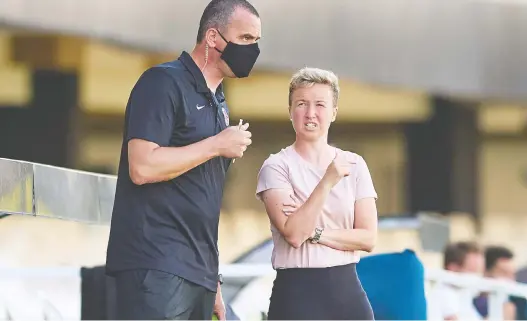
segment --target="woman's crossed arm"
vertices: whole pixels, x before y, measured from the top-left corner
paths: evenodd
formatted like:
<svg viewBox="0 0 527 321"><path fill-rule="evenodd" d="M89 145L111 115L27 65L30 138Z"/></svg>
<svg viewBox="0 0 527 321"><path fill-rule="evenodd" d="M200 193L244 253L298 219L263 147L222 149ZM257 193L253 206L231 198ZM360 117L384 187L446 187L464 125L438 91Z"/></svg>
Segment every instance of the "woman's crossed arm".
<svg viewBox="0 0 527 321"><path fill-rule="evenodd" d="M347 251L354 251L358 250L362 251L371 252L375 245L377 237L377 211L375 198L365 198L355 202L355 208L354 229L325 229L322 233L318 243L338 250Z"/></svg>

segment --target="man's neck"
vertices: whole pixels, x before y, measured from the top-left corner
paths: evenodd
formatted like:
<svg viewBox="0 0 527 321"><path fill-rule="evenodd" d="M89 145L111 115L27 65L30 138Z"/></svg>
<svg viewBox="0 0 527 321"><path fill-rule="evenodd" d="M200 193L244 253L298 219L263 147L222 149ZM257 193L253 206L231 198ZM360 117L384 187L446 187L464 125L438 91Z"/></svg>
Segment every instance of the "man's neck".
<svg viewBox="0 0 527 321"><path fill-rule="evenodd" d="M218 87L223 80L223 76L220 70L213 64L209 61L205 66L205 57L203 51L199 47L195 47L191 54L190 54L192 58L198 67L202 72L208 88L214 93L215 93Z"/></svg>

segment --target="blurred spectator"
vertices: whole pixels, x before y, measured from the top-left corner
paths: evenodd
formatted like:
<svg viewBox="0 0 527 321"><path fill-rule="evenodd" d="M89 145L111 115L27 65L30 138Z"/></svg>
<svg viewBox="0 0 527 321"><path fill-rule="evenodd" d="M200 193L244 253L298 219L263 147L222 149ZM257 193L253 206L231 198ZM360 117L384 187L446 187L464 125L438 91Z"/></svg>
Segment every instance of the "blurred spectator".
<svg viewBox="0 0 527 321"><path fill-rule="evenodd" d="M517 310L517 319L520 320L527 320L527 300L524 298L513 298L513 302L515 303ZM516 282L527 284L527 267L524 267L516 272Z"/></svg>
<svg viewBox="0 0 527 321"><path fill-rule="evenodd" d="M517 282L527 284L527 267L523 267L522 269L518 270L518 271L516 275L516 280Z"/></svg>
<svg viewBox="0 0 527 321"><path fill-rule="evenodd" d="M515 281L515 276L516 272L513 260L514 256L511 250L505 247L497 246L488 246L485 251L485 276L491 278L502 279L511 281Z"/></svg>
<svg viewBox="0 0 527 321"><path fill-rule="evenodd" d="M477 275L482 275L484 271L485 266L483 250L476 242L460 242L449 244L444 251L444 269L455 272ZM441 315L444 320L458 320L461 318L462 302L461 293L457 287L445 284L441 284L434 287L430 297L434 302L433 306L438 310L434 311L434 315ZM471 304L467 309L467 317L472 320L478 320L482 319L475 306Z"/></svg>
<svg viewBox="0 0 527 321"><path fill-rule="evenodd" d="M515 282L516 274L513 260L514 256L511 250L505 247L499 246L488 246L485 251L485 277L504 280ZM503 320L509 320L524 319L524 315L517 315L517 311L520 312L526 308L521 308L524 302L521 298L510 297L504 304L504 311ZM487 318L488 314L488 295L484 293L474 299L474 303L478 311L483 317Z"/></svg>

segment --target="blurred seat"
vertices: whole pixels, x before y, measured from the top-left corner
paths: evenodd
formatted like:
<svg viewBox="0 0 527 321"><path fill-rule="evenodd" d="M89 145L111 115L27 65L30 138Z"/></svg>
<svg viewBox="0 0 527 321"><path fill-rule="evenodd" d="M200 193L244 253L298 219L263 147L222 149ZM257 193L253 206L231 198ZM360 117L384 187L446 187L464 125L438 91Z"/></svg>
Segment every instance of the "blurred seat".
<svg viewBox="0 0 527 321"><path fill-rule="evenodd" d="M425 279L424 268L421 262L413 251L408 250L398 253L392 253L373 255L362 258L357 267L358 275L370 301L373 309L376 320L427 320L427 311L425 293Z"/></svg>

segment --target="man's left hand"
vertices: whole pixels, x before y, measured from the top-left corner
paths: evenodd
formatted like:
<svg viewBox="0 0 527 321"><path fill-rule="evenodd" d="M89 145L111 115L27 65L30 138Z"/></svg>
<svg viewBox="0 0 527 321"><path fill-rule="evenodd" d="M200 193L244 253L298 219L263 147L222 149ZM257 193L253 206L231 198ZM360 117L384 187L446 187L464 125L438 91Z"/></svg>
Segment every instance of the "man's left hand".
<svg viewBox="0 0 527 321"><path fill-rule="evenodd" d="M216 295L213 313L217 316L218 320L222 321L226 320L226 311L224 302L222 296L220 285L218 285L218 289Z"/></svg>

